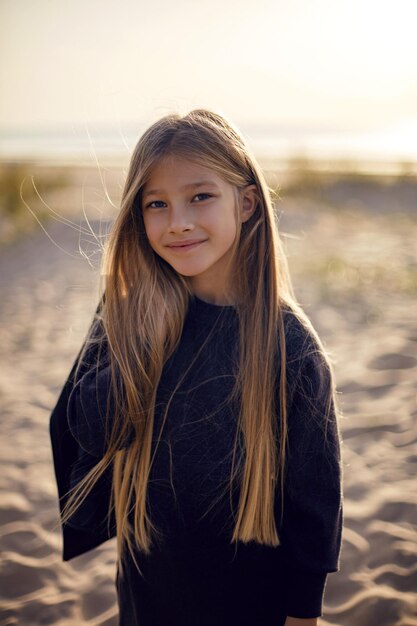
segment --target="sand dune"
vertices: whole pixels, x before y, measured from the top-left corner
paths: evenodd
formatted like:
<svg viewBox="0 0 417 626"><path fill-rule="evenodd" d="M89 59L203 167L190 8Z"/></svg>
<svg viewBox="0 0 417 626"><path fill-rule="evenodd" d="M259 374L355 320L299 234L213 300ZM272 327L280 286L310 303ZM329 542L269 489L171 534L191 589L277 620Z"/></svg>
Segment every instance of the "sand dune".
<svg viewBox="0 0 417 626"><path fill-rule="evenodd" d="M293 200L282 205L281 229L293 236L286 239L297 295L312 319L335 363L342 417L345 505L345 528L340 572L328 578L323 626L417 626L417 494L415 477L417 464L417 332L413 297L404 290L391 287L402 266L416 264L415 245L417 226L412 216L399 223L367 212L363 208L355 213L314 208L307 202ZM97 276L78 252L78 234L67 226L52 221L46 226L57 247L40 230L0 252L1 267L0 336L2 367L0 382L2 421L1 465L0 478L2 489L0 504L2 561L0 578L1 596L1 624L25 626L40 624L116 626L118 614L114 587L115 567L115 540L68 563L62 563L60 530L51 530L57 520L57 501L48 431L48 418L95 309ZM344 273L335 274L331 261L347 259ZM371 274L374 267L387 267L386 274ZM81 245L94 251L94 243L85 242ZM360 283L369 274L369 283ZM356 283L351 276L357 270Z"/></svg>

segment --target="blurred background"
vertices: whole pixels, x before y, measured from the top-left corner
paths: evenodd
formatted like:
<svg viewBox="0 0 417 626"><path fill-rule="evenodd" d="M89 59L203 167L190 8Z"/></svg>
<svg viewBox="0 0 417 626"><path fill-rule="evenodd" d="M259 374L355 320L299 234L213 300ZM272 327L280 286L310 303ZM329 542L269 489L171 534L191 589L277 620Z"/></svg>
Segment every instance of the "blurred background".
<svg viewBox="0 0 417 626"><path fill-rule="evenodd" d="M333 363L337 385L343 450L345 522L340 571L328 577L322 626L417 626L416 464L417 460L416 392L417 198L417 4L411 0L272 0L145 2L129 0L0 0L0 327L2 421L0 514L2 523L1 624L116 625L114 542L65 564L61 560L61 540L57 520L57 501L48 431L49 416L85 334L97 302L100 254L118 207L131 152L143 131L163 114L206 106L224 114L241 129L274 191L274 203L297 297L314 323Z"/></svg>

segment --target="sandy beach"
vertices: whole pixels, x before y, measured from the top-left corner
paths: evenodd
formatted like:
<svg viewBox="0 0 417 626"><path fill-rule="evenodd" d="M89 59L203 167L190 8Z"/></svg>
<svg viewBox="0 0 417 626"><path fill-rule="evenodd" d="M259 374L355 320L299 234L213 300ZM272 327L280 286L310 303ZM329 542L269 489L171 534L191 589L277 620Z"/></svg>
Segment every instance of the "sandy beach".
<svg viewBox="0 0 417 626"><path fill-rule="evenodd" d="M310 316L334 362L341 413L345 522L340 571L328 577L322 626L417 626L417 329L415 308L417 288L417 204L404 182L403 195L382 190L379 196L347 185L329 197L283 196L277 205L297 298ZM38 624L116 626L118 622L115 589L115 540L66 564L61 561L61 533L53 528L57 521L58 508L48 429L49 416L85 334L97 302L99 242L89 231L83 214L80 188L50 195L47 203L82 227L82 232L56 219L41 221L46 231L39 228L0 248L0 345L2 365L0 379L2 435L1 442L1 625L33 626ZM97 177L92 182L80 171L76 182L84 185L84 207L94 233L103 235L112 210ZM118 195L120 176L114 176L108 190L112 198Z"/></svg>

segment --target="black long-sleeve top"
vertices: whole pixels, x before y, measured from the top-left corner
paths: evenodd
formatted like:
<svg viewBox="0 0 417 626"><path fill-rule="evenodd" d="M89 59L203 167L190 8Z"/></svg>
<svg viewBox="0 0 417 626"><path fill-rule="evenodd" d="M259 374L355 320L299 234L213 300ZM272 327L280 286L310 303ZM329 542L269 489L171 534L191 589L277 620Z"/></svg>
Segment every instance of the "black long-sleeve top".
<svg viewBox="0 0 417 626"><path fill-rule="evenodd" d="M149 479L148 500L152 520L164 534L163 542L154 546L148 557L137 551L137 558L144 577L138 573L128 554L125 576L116 578L121 626L169 626L173 625L190 626L280 626L287 615L302 618L320 617L327 574L338 571L343 520L340 442L337 420L332 399L328 421L324 420L330 380L329 368L318 352L299 358L306 346L315 347L314 336L288 311L284 318L287 347L287 376L292 393L288 409L288 449L282 525L280 516L281 494L277 485L274 511L280 543L278 547L230 542L233 525L232 506L237 507L237 492L230 502L228 491L219 501L215 499L228 484L236 424L236 407L226 400L234 382L238 323L235 307L214 305L192 297L179 345L165 365L157 394L154 434L158 436L164 407L179 379L200 350L197 359L175 393ZM70 376L51 420L51 432L59 493L64 494L64 485L73 485L102 456L105 445L105 419L111 372L105 359L98 369L91 354L83 374L75 385ZM110 482L110 469L71 521L63 527L65 561L114 536L115 528L105 530L104 521ZM65 407L68 428L58 427ZM73 450L66 460L59 450Z"/></svg>

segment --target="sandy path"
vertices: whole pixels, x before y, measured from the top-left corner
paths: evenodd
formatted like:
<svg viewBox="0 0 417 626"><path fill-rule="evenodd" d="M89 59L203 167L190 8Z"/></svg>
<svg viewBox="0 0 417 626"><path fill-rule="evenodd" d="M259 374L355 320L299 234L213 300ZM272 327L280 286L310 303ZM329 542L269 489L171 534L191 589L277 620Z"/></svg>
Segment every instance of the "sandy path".
<svg viewBox="0 0 417 626"><path fill-rule="evenodd" d="M365 215L359 227L352 224L352 216L336 216L330 212L315 214L306 204L301 211L290 203L286 204L281 228L298 236L287 241L298 295L335 360L338 387L341 393L345 491L345 527L341 571L328 577L323 626L417 626L417 567L416 492L417 432L416 417L417 331L411 298L399 292L388 298L383 289L375 290L373 283L359 292L349 291L347 282L337 290L328 291L305 271L333 251L342 251L365 267L371 253L383 264L401 255L410 263L417 227L395 230ZM65 254L40 231L0 252L1 267L0 338L2 367L0 381L2 425L1 470L2 495L0 499L2 556L1 578L2 600L1 624L114 625L118 624L114 585L115 540L69 563L62 563L60 531L50 531L57 518L57 501L48 430L49 415L85 333L97 301L97 274L78 253L78 233L53 221L47 227L54 241L72 256ZM97 266L97 246L89 237L81 244Z"/></svg>
<svg viewBox="0 0 417 626"><path fill-rule="evenodd" d="M1 254L2 267L0 316L2 324L1 339L2 361L1 387L3 435L1 477L4 489L0 505L1 509L3 562L2 566L3 624L117 624L117 611L114 587L114 546L112 542L68 564L61 561L61 541L59 532L51 532L57 513L57 501L48 430L49 415L78 350L95 307L97 278L84 259L68 256L50 242L41 231ZM73 255L77 255L78 235L73 230L58 224L46 226L56 243Z"/></svg>

